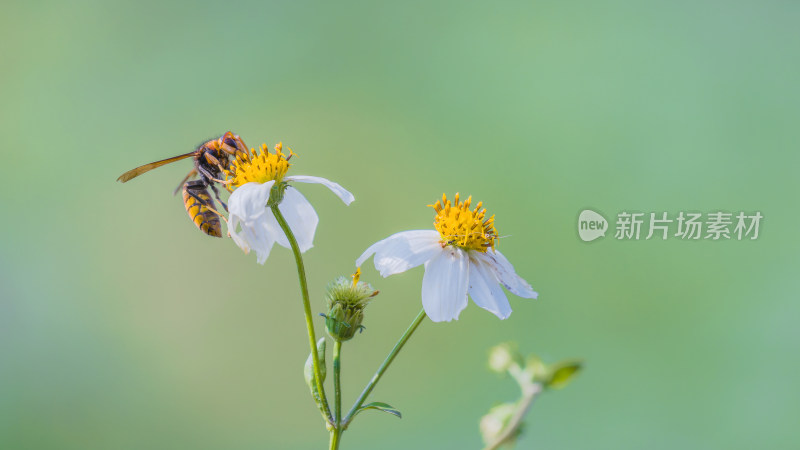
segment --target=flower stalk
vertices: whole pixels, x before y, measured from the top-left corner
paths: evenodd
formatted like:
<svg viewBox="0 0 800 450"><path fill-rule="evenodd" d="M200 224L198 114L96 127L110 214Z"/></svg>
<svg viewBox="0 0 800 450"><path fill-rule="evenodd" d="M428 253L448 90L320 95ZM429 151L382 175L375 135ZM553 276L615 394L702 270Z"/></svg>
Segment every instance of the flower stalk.
<svg viewBox="0 0 800 450"><path fill-rule="evenodd" d="M329 450L338 450L342 431L338 428L332 428L330 434L330 439Z"/></svg>
<svg viewBox="0 0 800 450"><path fill-rule="evenodd" d="M337 340L334 342L333 353L334 387L335 419L337 424L341 424L341 394L340 371L341 364L340 363L340 355L342 342Z"/></svg>
<svg viewBox="0 0 800 450"><path fill-rule="evenodd" d="M333 369L334 391L334 402L335 406L334 425L333 429L331 431L331 450L337 449L342 431L341 424L342 424L341 407L342 400L341 391L340 373L341 367L340 357L342 341L338 340L334 340L333 355Z"/></svg>
<svg viewBox="0 0 800 450"><path fill-rule="evenodd" d="M290 244L295 258L299 279L309 342L313 363L314 378L319 394L321 403L326 415L326 419L330 425L335 425L330 411L321 377L319 356L317 352L316 339L312 316L305 270L301 252L296 239L288 224L279 209L278 204L273 204L270 208L276 220L285 234Z"/></svg>
<svg viewBox="0 0 800 450"><path fill-rule="evenodd" d="M340 423L342 431L346 429L356 413L357 413L384 373L411 336L416 330L426 316L425 310L423 308L392 349L360 395L344 420Z"/></svg>

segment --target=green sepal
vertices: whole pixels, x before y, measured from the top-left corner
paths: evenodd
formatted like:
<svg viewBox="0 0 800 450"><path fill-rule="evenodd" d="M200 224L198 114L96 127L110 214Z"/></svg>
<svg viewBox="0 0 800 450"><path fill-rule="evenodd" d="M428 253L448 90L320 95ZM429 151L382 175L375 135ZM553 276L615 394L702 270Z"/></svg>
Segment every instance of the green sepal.
<svg viewBox="0 0 800 450"><path fill-rule="evenodd" d="M380 402L372 402L359 408L353 416L365 410L372 409L378 410L384 412L391 414L399 418L402 418L402 414L396 409L392 406L386 403Z"/></svg>
<svg viewBox="0 0 800 450"><path fill-rule="evenodd" d="M304 378L319 409L325 414L325 412L315 380L313 365L313 356L310 352L304 367ZM326 365L325 361L326 341L324 336L317 341L317 352L319 356L321 382L324 382L326 377Z"/></svg>
<svg viewBox="0 0 800 450"><path fill-rule="evenodd" d="M275 183L271 189L269 198L267 203L267 207L271 207L279 205L283 200L285 192L288 186L288 183L281 181Z"/></svg>

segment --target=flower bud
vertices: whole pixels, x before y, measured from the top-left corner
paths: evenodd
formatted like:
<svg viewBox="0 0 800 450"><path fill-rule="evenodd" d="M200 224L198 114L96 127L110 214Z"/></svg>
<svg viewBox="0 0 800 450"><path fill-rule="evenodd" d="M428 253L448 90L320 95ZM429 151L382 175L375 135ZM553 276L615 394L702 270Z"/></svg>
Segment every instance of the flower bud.
<svg viewBox="0 0 800 450"><path fill-rule="evenodd" d="M363 318L363 310L355 308L347 308L341 303L336 302L330 309L326 318L326 327L330 336L339 341L346 341L352 338L361 325Z"/></svg>
<svg viewBox="0 0 800 450"><path fill-rule="evenodd" d="M339 277L328 285L325 298L328 309L326 317L326 328L329 335L337 341L346 341L352 338L356 332L363 328L362 323L364 316L363 311L367 305L379 292L367 283L359 282L360 270L359 268L351 281L344 277Z"/></svg>
<svg viewBox="0 0 800 450"><path fill-rule="evenodd" d="M497 345L490 350L489 361L488 363L491 370L498 373L504 373L514 365L520 365L521 360L522 358L517 349L515 344L508 342Z"/></svg>
<svg viewBox="0 0 800 450"><path fill-rule="evenodd" d="M487 445L497 440L503 433L509 425L518 406L516 403L503 403L490 409L489 413L482 417L479 425L483 440ZM513 445L520 432L519 428L503 441L503 444L509 445Z"/></svg>

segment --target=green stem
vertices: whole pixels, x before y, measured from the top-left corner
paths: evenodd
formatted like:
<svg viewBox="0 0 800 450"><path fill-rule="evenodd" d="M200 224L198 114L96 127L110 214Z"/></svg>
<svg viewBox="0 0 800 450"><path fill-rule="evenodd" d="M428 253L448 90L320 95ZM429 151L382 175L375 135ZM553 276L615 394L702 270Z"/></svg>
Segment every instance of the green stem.
<svg viewBox="0 0 800 450"><path fill-rule="evenodd" d="M339 340L335 340L333 350L333 369L334 391L335 413L335 423L338 428L341 424L341 398L342 400L340 382L340 355L342 342Z"/></svg>
<svg viewBox="0 0 800 450"><path fill-rule="evenodd" d="M342 430L337 428L333 428L330 432L330 439L329 450L339 450L339 444Z"/></svg>
<svg viewBox="0 0 800 450"><path fill-rule="evenodd" d="M389 366L393 361L399 352L426 316L423 308L396 344L378 369L353 406L344 420L341 424L341 430L346 429L355 414L362 405Z"/></svg>
<svg viewBox="0 0 800 450"><path fill-rule="evenodd" d="M307 283L304 265L300 250L295 237L288 224L279 209L277 204L270 207L273 214L287 238L293 251L297 267L304 309L306 324L313 364L314 376L318 392L326 414L326 418L330 425L334 423L327 400L321 375L319 357L316 345L316 339L311 310Z"/></svg>

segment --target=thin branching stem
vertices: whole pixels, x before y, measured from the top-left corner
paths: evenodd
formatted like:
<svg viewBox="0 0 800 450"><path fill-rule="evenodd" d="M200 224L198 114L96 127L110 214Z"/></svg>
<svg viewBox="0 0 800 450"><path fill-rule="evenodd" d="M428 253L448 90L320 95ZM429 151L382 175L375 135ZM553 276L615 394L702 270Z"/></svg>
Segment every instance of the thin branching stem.
<svg viewBox="0 0 800 450"><path fill-rule="evenodd" d="M424 309L420 312L398 341L371 379L358 398L345 419L341 423L342 430L346 429L355 414L362 405L389 366L414 332L418 327L426 316Z"/></svg>
<svg viewBox="0 0 800 450"><path fill-rule="evenodd" d="M297 267L302 297L310 349L312 357L315 383L329 424L334 425L321 377L320 360L317 350L315 332L313 322L307 283L303 260L297 241L288 224L279 209L277 204L270 207L273 214L288 239L294 255Z"/></svg>
<svg viewBox="0 0 800 450"><path fill-rule="evenodd" d="M538 383L531 383L522 387L523 391L523 395L517 404L517 406L508 424L502 433L486 446L483 450L496 450L506 443L510 438L516 434L524 418L531 407L534 401L542 391L542 385Z"/></svg>

